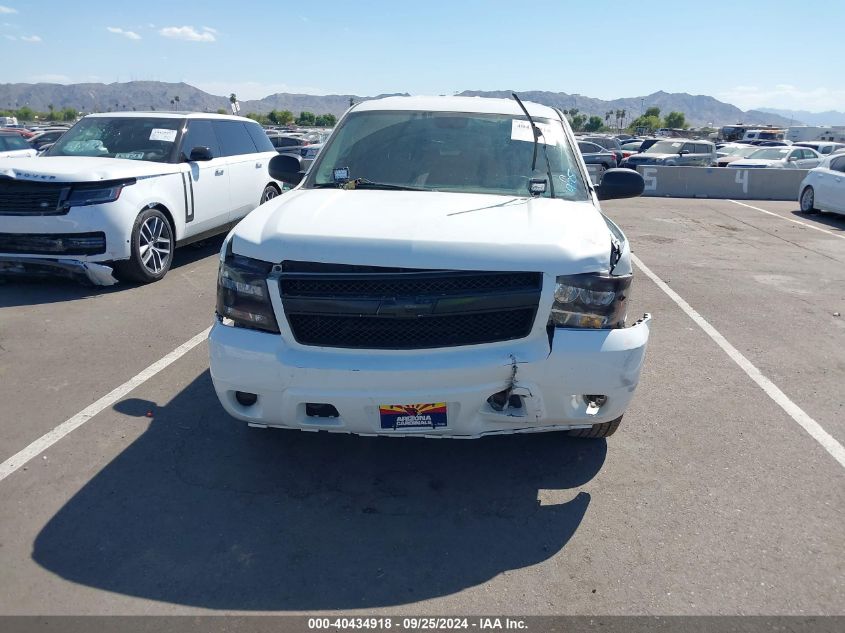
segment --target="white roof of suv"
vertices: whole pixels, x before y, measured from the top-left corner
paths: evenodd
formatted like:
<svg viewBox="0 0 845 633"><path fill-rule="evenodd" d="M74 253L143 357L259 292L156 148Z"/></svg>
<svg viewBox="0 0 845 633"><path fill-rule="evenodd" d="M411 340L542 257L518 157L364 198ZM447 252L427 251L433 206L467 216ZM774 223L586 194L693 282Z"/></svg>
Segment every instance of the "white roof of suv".
<svg viewBox="0 0 845 633"><path fill-rule="evenodd" d="M96 117L104 117L113 118L118 117L133 118L188 118L217 119L226 120L253 121L245 117L229 115L223 115L214 113L183 111L151 111L147 112L135 111L128 112L127 111L116 112L96 113L87 115L85 118Z"/></svg>
<svg viewBox="0 0 845 633"><path fill-rule="evenodd" d="M422 111L500 114L519 116L525 116L516 100L510 99L480 97L436 96L397 96L364 101L354 106L354 111L382 111L386 110L407 111ZM530 114L537 117L558 119L557 113L550 107L527 101L523 101Z"/></svg>

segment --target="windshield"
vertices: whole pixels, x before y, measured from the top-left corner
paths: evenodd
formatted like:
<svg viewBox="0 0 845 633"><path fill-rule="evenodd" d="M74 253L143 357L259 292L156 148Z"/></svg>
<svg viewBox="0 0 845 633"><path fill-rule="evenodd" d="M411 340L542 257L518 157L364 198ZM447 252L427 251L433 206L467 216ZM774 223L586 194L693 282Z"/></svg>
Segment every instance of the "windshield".
<svg viewBox="0 0 845 633"><path fill-rule="evenodd" d="M89 156L118 158L159 162L166 162L171 158L179 130L184 126L184 120L175 118L111 117L90 117L83 119L61 137L45 155L50 156Z"/></svg>
<svg viewBox="0 0 845 633"><path fill-rule="evenodd" d="M528 196L530 179L548 180L547 160L552 174L554 197L575 200L588 200L586 186L560 121L540 118L533 119L543 134L537 151L536 168L532 174L533 135L526 117L500 114L400 111L366 111L349 114L330 137L306 183L306 187L335 186L334 169L348 169L348 178L411 189L518 196ZM543 196L551 197L551 187L547 186Z"/></svg>
<svg viewBox="0 0 845 633"><path fill-rule="evenodd" d="M639 149L642 144L641 140L636 142L632 142L623 144L621 148L621 149L626 150L635 150Z"/></svg>
<svg viewBox="0 0 845 633"><path fill-rule="evenodd" d="M680 152L683 146L683 142L665 141L660 141L648 148L645 153L662 154L676 154Z"/></svg>
<svg viewBox="0 0 845 633"><path fill-rule="evenodd" d="M748 155L748 158L756 159L777 160L783 160L791 150L788 148L766 148L764 149L759 149Z"/></svg>

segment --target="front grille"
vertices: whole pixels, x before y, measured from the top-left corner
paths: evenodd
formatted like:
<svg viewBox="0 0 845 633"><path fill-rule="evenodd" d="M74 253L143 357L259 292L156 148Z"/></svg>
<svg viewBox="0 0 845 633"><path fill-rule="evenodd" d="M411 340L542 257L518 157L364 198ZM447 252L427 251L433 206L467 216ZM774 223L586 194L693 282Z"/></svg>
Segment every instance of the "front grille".
<svg viewBox="0 0 845 633"><path fill-rule="evenodd" d="M67 213L68 209L62 204L69 192L69 186L65 184L11 181L0 179L0 215L61 215Z"/></svg>
<svg viewBox="0 0 845 633"><path fill-rule="evenodd" d="M92 255L101 254L106 251L106 241L104 232L92 232L90 233L56 234L28 234L0 233L0 252L7 253L22 253L36 255Z"/></svg>
<svg viewBox="0 0 845 633"><path fill-rule="evenodd" d="M384 268L285 262L279 284L284 308L294 338L303 345L366 349L419 349L479 344L523 338L529 334L534 323L542 285L542 274L529 272L481 272Z"/></svg>

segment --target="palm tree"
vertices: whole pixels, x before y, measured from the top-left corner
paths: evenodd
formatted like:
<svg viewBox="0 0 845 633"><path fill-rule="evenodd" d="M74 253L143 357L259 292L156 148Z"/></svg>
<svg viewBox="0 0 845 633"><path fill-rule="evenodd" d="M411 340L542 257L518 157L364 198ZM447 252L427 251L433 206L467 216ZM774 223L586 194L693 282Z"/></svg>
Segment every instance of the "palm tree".
<svg viewBox="0 0 845 633"><path fill-rule="evenodd" d="M174 101L176 105L176 109L178 112L179 107L178 105L180 101L180 98L177 94L175 97L174 95L173 101Z"/></svg>
<svg viewBox="0 0 845 633"><path fill-rule="evenodd" d="M622 109L621 112L622 127L624 127L625 120L627 113L625 109Z"/></svg>

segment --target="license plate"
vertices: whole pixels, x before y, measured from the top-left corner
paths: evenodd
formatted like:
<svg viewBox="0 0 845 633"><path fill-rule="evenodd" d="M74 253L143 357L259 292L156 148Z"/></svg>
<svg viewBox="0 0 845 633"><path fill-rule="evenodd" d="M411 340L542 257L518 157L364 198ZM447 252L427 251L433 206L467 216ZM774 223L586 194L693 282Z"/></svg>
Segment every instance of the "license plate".
<svg viewBox="0 0 845 633"><path fill-rule="evenodd" d="M392 405L380 405L379 409L381 426L382 429L400 430L405 429L433 429L447 427L447 403L430 403L428 404Z"/></svg>

